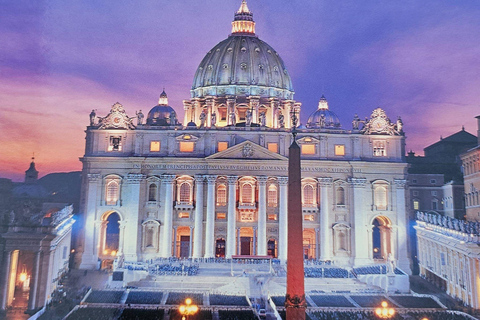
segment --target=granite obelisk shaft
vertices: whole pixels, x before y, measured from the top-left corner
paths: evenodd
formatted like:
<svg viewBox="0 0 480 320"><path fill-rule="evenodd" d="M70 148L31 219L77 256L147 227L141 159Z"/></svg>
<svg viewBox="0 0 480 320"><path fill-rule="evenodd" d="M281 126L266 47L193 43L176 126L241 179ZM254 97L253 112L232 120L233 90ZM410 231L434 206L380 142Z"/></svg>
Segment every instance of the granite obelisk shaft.
<svg viewBox="0 0 480 320"><path fill-rule="evenodd" d="M286 320L305 320L305 316L306 304L304 286L304 268L303 245L303 223L301 199L301 177L300 154L300 149L298 145L295 141L295 134L294 140L289 149L288 195L288 238L287 261L287 285L285 307L286 305Z"/></svg>

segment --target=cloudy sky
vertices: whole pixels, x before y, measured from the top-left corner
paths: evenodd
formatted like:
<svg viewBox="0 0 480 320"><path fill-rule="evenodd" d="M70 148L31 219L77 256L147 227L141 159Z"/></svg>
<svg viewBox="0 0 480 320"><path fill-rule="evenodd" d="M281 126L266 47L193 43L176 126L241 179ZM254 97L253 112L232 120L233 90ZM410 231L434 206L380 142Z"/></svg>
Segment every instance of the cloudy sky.
<svg viewBox="0 0 480 320"><path fill-rule="evenodd" d="M131 117L141 108L145 113L155 105L164 86L168 94L170 104L183 119L182 100L188 99L194 73L203 56L215 45L229 35L234 12L238 9L241 0L68 0L0 0L0 167L0 177L21 181L33 153L41 176L51 172L81 170L79 159L84 152L84 131L88 123L88 113L95 108L100 116L106 115L114 102L122 103ZM465 127L467 131L476 134L475 116L480 115L480 2L475 0L249 0L248 4L257 23L257 35L277 50L283 59L292 77L296 100L302 102L302 123L315 111L322 93L327 97L331 110L338 114L344 128L349 129L355 112L363 119L375 108L382 106L392 120L402 116L407 137L407 149L422 153L424 147Z"/></svg>

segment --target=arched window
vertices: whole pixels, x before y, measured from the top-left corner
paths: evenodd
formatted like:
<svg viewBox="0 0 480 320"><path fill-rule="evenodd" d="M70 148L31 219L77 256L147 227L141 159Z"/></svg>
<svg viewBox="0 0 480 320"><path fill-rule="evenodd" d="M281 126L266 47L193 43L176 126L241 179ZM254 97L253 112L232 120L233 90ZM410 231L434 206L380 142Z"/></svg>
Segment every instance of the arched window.
<svg viewBox="0 0 480 320"><path fill-rule="evenodd" d="M306 184L303 188L303 205L314 205L315 203L314 191L314 187L312 185L308 184Z"/></svg>
<svg viewBox="0 0 480 320"><path fill-rule="evenodd" d="M387 210L388 204L387 189L387 185L385 184L375 184L374 187L374 204L376 209L379 210Z"/></svg>
<svg viewBox="0 0 480 320"><path fill-rule="evenodd" d="M251 184L250 183L246 183L242 185L242 200L241 202L245 204L252 204L254 199L253 194L253 190L254 190Z"/></svg>
<svg viewBox="0 0 480 320"><path fill-rule="evenodd" d="M179 196L178 198L180 203L187 203L191 202L191 186L189 183L185 182L184 182L180 185L179 192Z"/></svg>
<svg viewBox="0 0 480 320"><path fill-rule="evenodd" d="M338 187L336 190L336 205L339 206L345 206L345 191L343 187Z"/></svg>
<svg viewBox="0 0 480 320"><path fill-rule="evenodd" d="M148 201L157 201L157 188L156 184L152 183L151 185L150 183L148 197Z"/></svg>
<svg viewBox="0 0 480 320"><path fill-rule="evenodd" d="M119 184L118 182L114 180L107 183L106 188L106 204L109 205L116 205L119 198Z"/></svg>
<svg viewBox="0 0 480 320"><path fill-rule="evenodd" d="M222 206L226 205L227 200L226 195L226 186L223 184L219 184L217 188L217 206Z"/></svg>
<svg viewBox="0 0 480 320"><path fill-rule="evenodd" d="M270 184L268 188L267 202L269 207L277 207L277 188L274 184Z"/></svg>

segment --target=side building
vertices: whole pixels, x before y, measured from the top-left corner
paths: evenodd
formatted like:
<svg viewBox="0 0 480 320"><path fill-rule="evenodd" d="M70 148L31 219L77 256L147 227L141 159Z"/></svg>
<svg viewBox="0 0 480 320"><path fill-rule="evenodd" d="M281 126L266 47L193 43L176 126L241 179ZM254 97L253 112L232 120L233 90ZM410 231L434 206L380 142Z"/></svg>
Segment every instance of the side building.
<svg viewBox="0 0 480 320"><path fill-rule="evenodd" d="M474 308L480 309L480 208L478 194L480 186L480 115L478 121L478 135L477 146L469 150L460 156L464 175L464 180L466 219L456 219L449 216L442 216L432 213L418 213L415 227L418 240L418 256L420 268L420 275L446 290L448 294L461 300L466 304Z"/></svg>
<svg viewBox="0 0 480 320"><path fill-rule="evenodd" d="M116 258L133 262L159 258L230 258L234 255L269 255L285 262L287 255L287 183L288 147L292 141L291 130L301 111L301 104L293 100L294 92L288 71L278 53L256 35L253 16L244 1L235 15L230 36L210 50L200 64L195 75L190 99L184 101L185 119L179 123L175 109L169 106L166 92L161 93L158 104L151 109L146 118L138 111L136 119L129 117L121 104L115 103L107 115L98 118L92 110L90 126L86 130L86 151L81 160L83 164L82 200L80 208L84 233L77 250L80 268L108 268ZM342 128L337 116L330 109L326 99L322 96L317 109L298 130L298 141L302 155L302 193L304 258L328 260L344 266L364 265L386 260L390 253L398 262L398 266L408 273L411 268L407 254L405 192L406 179L405 140L401 118L392 123L384 111L378 107L366 121L355 115L352 130Z"/></svg>

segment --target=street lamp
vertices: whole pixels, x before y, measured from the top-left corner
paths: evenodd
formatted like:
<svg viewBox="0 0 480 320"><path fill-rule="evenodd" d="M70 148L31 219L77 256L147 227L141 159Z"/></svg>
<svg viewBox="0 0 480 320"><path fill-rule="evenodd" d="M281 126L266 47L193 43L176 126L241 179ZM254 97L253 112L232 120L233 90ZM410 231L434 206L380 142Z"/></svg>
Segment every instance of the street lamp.
<svg viewBox="0 0 480 320"><path fill-rule="evenodd" d="M182 320L188 320L188 316L191 315L193 315L198 312L198 306L194 304L192 304L192 300L189 298L188 297L185 301L185 305L180 305L179 310L182 316Z"/></svg>
<svg viewBox="0 0 480 320"><path fill-rule="evenodd" d="M380 308L376 308L375 311L376 315L380 318L384 319L388 319L392 318L395 314L395 310L394 308L390 308L388 307L388 303L385 301L384 300L381 304L382 307Z"/></svg>

